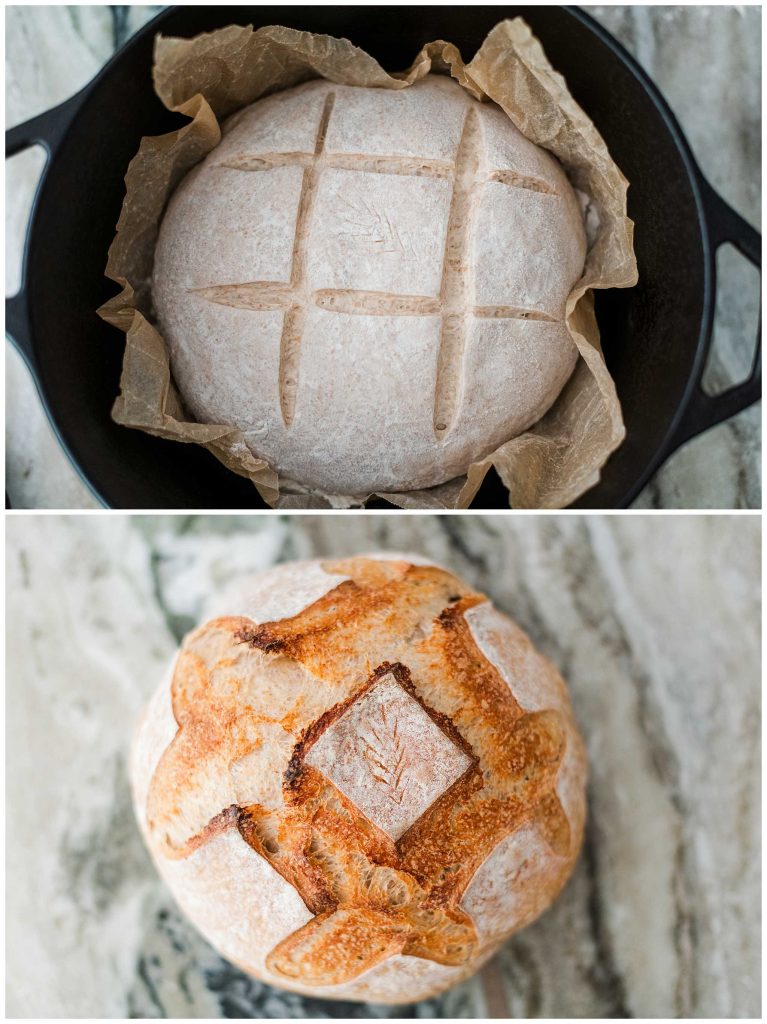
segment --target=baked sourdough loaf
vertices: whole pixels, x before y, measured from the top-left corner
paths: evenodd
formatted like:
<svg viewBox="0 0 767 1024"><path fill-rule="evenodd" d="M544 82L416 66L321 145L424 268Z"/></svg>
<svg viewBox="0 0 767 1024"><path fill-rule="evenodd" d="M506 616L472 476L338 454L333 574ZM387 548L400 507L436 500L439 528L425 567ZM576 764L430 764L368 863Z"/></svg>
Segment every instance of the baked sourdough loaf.
<svg viewBox="0 0 767 1024"><path fill-rule="evenodd" d="M585 267L586 239L578 201L558 161L524 137L496 104L477 102L451 78L433 74L400 91L335 85L322 79L289 89L245 107L225 123L222 142L184 179L172 197L160 229L153 274L153 297L161 331L169 344L173 374L188 409L198 421L238 427L250 449L288 479L324 493L354 495L431 487L464 473L469 465L533 425L553 404L574 368L578 353L564 322L566 299Z"/></svg>
<svg viewBox="0 0 767 1024"><path fill-rule="evenodd" d="M184 911L220 953L263 981L306 994L378 1002L410 1002L431 996L474 972L509 934L529 923L550 904L570 874L581 843L585 810L585 754L562 678L513 623L449 572L414 558L373 556L339 561L287 563L254 579L223 601L220 614L187 636L171 672L146 709L134 743L131 771L137 818L159 869Z"/></svg>

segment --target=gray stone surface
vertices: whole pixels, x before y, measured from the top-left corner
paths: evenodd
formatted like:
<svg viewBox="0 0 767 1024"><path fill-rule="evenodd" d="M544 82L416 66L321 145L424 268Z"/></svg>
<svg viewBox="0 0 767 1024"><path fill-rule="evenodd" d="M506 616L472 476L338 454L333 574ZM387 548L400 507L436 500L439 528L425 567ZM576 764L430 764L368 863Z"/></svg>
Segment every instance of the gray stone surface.
<svg viewBox="0 0 767 1024"><path fill-rule="evenodd" d="M761 13L758 7L617 7L587 7L633 53L663 91L677 115L706 174L717 189L746 218L758 227L760 216L760 169ZM10 7L6 9L7 123L15 124L67 98L90 79L124 39L156 11L156 7ZM638 498L636 507L681 508L761 507L761 410L757 406L694 440L673 456ZM96 502L72 469L51 432L28 373L17 353L9 349L7 364L7 486L15 507L90 508ZM753 272L739 256L725 259L716 328L716 349L707 378L715 391L744 376L750 360L758 306L758 289ZM19 255L28 211L42 159L30 151L7 163L6 253L10 274L6 290L15 291Z"/></svg>
<svg viewBox="0 0 767 1024"><path fill-rule="evenodd" d="M144 850L131 812L125 760L133 723L185 631L193 626L212 590L284 558L343 555L381 549L418 552L446 564L511 614L565 674L591 757L586 844L573 877L552 909L513 939L480 975L444 996L404 1010L418 1017L758 1017L760 1013L760 516L393 516L126 517L10 517L7 524L8 647L7 656L7 1013L9 1017L205 1017L398 1016L402 1011L302 999L256 983L220 959L177 911Z"/></svg>

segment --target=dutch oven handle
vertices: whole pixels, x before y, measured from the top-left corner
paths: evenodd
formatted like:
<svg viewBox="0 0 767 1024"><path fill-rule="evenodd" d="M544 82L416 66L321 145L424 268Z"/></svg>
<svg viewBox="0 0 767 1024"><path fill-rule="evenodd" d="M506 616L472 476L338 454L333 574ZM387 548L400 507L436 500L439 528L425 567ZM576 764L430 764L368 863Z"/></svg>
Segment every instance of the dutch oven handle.
<svg viewBox="0 0 767 1024"><path fill-rule="evenodd" d="M86 88L63 103L33 118L6 131L6 159L34 145L42 146L46 154L46 161L38 185L38 193L43 182L52 158L58 149L73 119L83 100ZM28 228L23 257L20 288L16 294L6 298L6 334L17 347L32 371L36 371L34 355L32 348L26 279L27 248L29 233ZM33 206L33 214L36 201L36 197Z"/></svg>
<svg viewBox="0 0 767 1024"><path fill-rule="evenodd" d="M701 386L701 378L705 368L705 362L701 365L692 396L673 438L673 448L747 408L761 398L761 303L753 360L748 377L740 383L715 396L706 395ZM701 174L700 181L711 253L714 296L715 301L717 288L716 273L716 253L721 244L730 243L761 272L761 235L721 198Z"/></svg>

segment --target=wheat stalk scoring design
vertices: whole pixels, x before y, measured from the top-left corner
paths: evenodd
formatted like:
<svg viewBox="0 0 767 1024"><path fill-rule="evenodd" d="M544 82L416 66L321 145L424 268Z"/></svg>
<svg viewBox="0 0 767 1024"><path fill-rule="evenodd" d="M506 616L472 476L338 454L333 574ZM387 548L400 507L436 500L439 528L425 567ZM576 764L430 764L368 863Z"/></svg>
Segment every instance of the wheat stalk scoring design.
<svg viewBox="0 0 767 1024"><path fill-rule="evenodd" d="M380 725L371 727L370 734L364 738L364 756L373 766L372 777L384 785L389 799L400 806L405 794L405 778L409 767L405 745L401 737L396 716L390 721L385 710L383 706L379 710Z"/></svg>

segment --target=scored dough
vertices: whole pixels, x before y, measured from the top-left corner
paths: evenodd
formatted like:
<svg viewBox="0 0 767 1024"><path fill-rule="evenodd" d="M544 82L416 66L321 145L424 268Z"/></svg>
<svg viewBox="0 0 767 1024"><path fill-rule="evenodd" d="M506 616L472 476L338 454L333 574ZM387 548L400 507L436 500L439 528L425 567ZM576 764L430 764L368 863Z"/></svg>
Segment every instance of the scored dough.
<svg viewBox="0 0 767 1024"><path fill-rule="evenodd" d="M228 119L221 144L185 178L172 197L162 223L155 257L153 291L160 327L170 346L173 374L189 411L200 421L238 427L252 451L288 479L326 493L361 494L434 486L465 472L469 465L536 423L556 399L574 368L578 353L564 322L566 299L583 270L587 242L575 193L557 160L525 138L496 104L477 102L453 80L432 74L413 86L396 92L313 81L260 100Z"/></svg>

